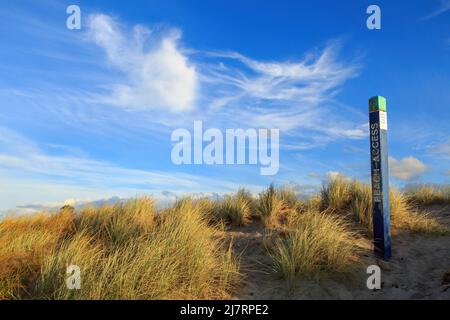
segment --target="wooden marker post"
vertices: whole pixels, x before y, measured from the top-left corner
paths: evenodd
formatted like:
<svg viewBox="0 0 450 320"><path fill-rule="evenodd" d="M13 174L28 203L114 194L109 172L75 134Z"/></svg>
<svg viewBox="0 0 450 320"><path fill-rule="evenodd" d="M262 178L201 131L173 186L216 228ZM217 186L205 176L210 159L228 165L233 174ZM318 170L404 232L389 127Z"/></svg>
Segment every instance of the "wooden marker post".
<svg viewBox="0 0 450 320"><path fill-rule="evenodd" d="M386 100L382 95L370 98L369 103L370 137L371 171L373 214L373 226L374 246L375 252L385 260L389 260L391 256L390 214L389 195L388 155L387 136L387 123Z"/></svg>

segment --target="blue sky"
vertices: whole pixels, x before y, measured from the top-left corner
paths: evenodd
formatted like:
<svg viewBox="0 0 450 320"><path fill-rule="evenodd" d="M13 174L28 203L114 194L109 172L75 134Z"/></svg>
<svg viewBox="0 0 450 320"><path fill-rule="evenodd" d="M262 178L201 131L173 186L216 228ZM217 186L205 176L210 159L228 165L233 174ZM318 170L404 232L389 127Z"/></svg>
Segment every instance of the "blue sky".
<svg viewBox="0 0 450 320"><path fill-rule="evenodd" d="M1 1L0 10L0 211L58 205L65 202L89 201L117 196L127 197L151 194L163 201L184 193L224 193L244 185L255 192L272 182L293 185L301 194L315 190L327 176L338 174L369 181L368 114L367 99L375 95L384 95L388 102L391 183L402 186L413 183L450 183L450 0L386 1L133 1L133 6L124 1ZM178 127L192 130L194 120L202 120L206 128L280 128L280 170L276 176L261 176L255 165L177 166L171 162L171 132ZM368 30L366 9L372 3L381 7L382 30ZM81 6L82 30L68 30L66 8L73 4Z"/></svg>

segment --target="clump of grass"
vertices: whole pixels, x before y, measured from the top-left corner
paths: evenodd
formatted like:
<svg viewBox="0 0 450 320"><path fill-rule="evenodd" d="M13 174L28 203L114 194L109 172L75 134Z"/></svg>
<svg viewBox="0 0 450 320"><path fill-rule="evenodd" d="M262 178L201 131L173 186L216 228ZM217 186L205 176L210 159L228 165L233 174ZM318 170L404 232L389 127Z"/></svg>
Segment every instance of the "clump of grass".
<svg viewBox="0 0 450 320"><path fill-rule="evenodd" d="M350 182L346 179L339 176L334 178L330 178L327 182L322 188L321 192L322 204L322 209L326 209L338 212L348 209L352 198L352 186Z"/></svg>
<svg viewBox="0 0 450 320"><path fill-rule="evenodd" d="M391 223L394 231L399 230L406 230L419 233L434 234L446 234L448 231L439 221L428 213L418 210L411 205L407 196L403 193L391 188L389 197L390 199L390 205ZM372 218L372 200L371 189L369 185L354 181L351 186L351 194L350 211L355 220L372 232L373 225Z"/></svg>
<svg viewBox="0 0 450 320"><path fill-rule="evenodd" d="M269 252L273 260L275 272L282 278L286 280L293 287L300 277L310 277L314 275L318 275L324 272L345 273L351 270L357 260L356 252L357 248L354 243L354 235L341 217L311 210L303 213L294 221L289 226L286 230L284 236L280 236L276 237L273 243L269 248Z"/></svg>
<svg viewBox="0 0 450 320"><path fill-rule="evenodd" d="M277 191L272 183L267 189L260 193L257 206L256 208L258 217L262 220L265 226L270 228L274 228L287 225L297 215L299 207L301 205L295 194L292 190L284 188Z"/></svg>
<svg viewBox="0 0 450 320"><path fill-rule="evenodd" d="M249 223L251 219L252 213L254 210L254 201L250 193L244 189L240 189L237 193L233 195L229 195L225 196L224 200L215 207L217 218L225 220L230 222L236 226L240 226L245 225Z"/></svg>
<svg viewBox="0 0 450 320"><path fill-rule="evenodd" d="M371 189L369 185L355 181L351 187L351 194L350 211L355 220L360 224L366 228L371 232L373 227L372 214L372 198Z"/></svg>
<svg viewBox="0 0 450 320"><path fill-rule="evenodd" d="M231 247L224 247L217 229L208 222L205 213L206 205L187 199L178 202L172 207L157 214L153 201L149 198L130 201L124 205L106 206L98 209L88 208L77 214L72 213L71 219L57 224L55 220L63 219L59 215L39 217L29 217L23 220L12 219L0 222L0 297L11 299L15 298L50 299L205 299L228 298L239 278L238 262L231 253ZM78 265L81 270L81 290L67 290L66 285L66 268L70 265ZM15 252L15 260L10 256Z"/></svg>
<svg viewBox="0 0 450 320"><path fill-rule="evenodd" d="M78 229L83 230L90 234L94 235L103 239L105 243L119 245L140 234L150 231L156 220L156 209L154 200L148 197L130 200L124 204L109 205L105 205L99 208L84 208L76 220Z"/></svg>
<svg viewBox="0 0 450 320"><path fill-rule="evenodd" d="M412 187L406 190L406 194L408 201L414 204L422 206L439 205L445 205L450 204L450 186L444 187L440 187L429 185L420 185L422 186Z"/></svg>
<svg viewBox="0 0 450 320"><path fill-rule="evenodd" d="M302 204L298 197L295 193L293 189L288 187L282 187L278 189L277 188L276 194L279 199L284 202L285 205L290 208L295 209L296 209L302 206Z"/></svg>
<svg viewBox="0 0 450 320"><path fill-rule="evenodd" d="M65 237L73 232L74 224L74 216L72 211L67 210L63 210L57 215L52 215L43 213L30 216L14 217L6 218L0 222L0 299L12 299L19 298L27 294L29 288L39 276L40 266L45 256L49 254Z"/></svg>
<svg viewBox="0 0 450 320"><path fill-rule="evenodd" d="M411 231L412 232L429 234L440 235L445 235L449 233L449 230L436 219L426 212L418 210L412 207L407 198L404 194L393 189L391 189L389 198L390 198L391 221L394 228Z"/></svg>
<svg viewBox="0 0 450 320"><path fill-rule="evenodd" d="M200 207L205 219L212 225L217 225L223 221L227 217L223 217L219 216L219 212L218 208L219 202L211 199L207 197L204 197L197 199L193 202Z"/></svg>
<svg viewBox="0 0 450 320"><path fill-rule="evenodd" d="M301 211L320 211L322 207L322 199L320 195L314 195L306 199L301 207Z"/></svg>

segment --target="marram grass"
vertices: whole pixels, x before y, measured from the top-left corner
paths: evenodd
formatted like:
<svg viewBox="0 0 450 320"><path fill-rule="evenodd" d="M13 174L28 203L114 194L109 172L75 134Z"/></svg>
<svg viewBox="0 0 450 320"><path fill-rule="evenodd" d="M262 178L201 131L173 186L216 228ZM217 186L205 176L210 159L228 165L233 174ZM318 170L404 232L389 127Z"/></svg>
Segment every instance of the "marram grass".
<svg viewBox="0 0 450 320"><path fill-rule="evenodd" d="M309 277L326 273L347 273L353 269L357 264L357 247L355 243L356 234L352 232L344 220L338 216L312 210L303 213L290 223L283 235L275 238L268 246L268 250L273 260L274 270L281 278L286 279L290 286L295 286L299 278L304 277Z"/></svg>
<svg viewBox="0 0 450 320"><path fill-rule="evenodd" d="M157 215L152 200L146 198L139 200L134 200L124 205L107 206L97 209L87 208L78 215L62 212L55 215L41 215L0 221L0 298L7 299L209 299L228 298L240 276L237 261L231 253L232 249L221 242L216 229L208 224L204 216L202 205L187 199L179 202L169 209ZM81 270L81 290L66 290L66 268L70 265L78 265Z"/></svg>
<svg viewBox="0 0 450 320"><path fill-rule="evenodd" d="M370 232L372 231L372 202L371 189L369 185L356 181L350 181L340 178L334 178L322 190L322 208L328 211L342 214L346 216L350 216L364 227ZM448 234L448 229L428 213L414 207L410 200L410 195L398 191L394 188L391 188L389 197L390 202L391 225L394 232L402 230L418 233L442 235L443 234Z"/></svg>
<svg viewBox="0 0 450 320"><path fill-rule="evenodd" d="M264 224L268 228L273 228L282 227L290 223L291 220L296 216L301 205L295 194L291 189L283 188L277 190L272 183L267 189L260 193L256 209L257 214L256 215Z"/></svg>
<svg viewBox="0 0 450 320"><path fill-rule="evenodd" d="M251 224L264 228L266 234L263 243L272 259L274 272L295 288L299 279L330 274L349 274L359 262L358 237L366 235L360 233L361 227L372 230L370 185L338 178L327 183L320 193L301 201L291 189L269 186L256 197L242 189L219 200L186 198L163 210L157 210L153 198L134 199L122 204L75 210L67 206L54 214L44 213L26 216L3 218L0 222L0 299L218 299L235 297L237 288L243 283L240 267L241 252L235 250L224 226L228 224L237 228ZM414 207L415 203L436 203L441 195L429 190L404 193L392 189L390 193L392 229L394 233L401 231L447 236L450 232L436 218ZM78 265L81 270L81 290L68 290L66 286L66 270L69 265Z"/></svg>
<svg viewBox="0 0 450 320"><path fill-rule="evenodd" d="M415 187L410 187L406 192L406 196L409 202L414 204L423 206L436 205L450 205L450 186L442 186L424 185L420 185Z"/></svg>

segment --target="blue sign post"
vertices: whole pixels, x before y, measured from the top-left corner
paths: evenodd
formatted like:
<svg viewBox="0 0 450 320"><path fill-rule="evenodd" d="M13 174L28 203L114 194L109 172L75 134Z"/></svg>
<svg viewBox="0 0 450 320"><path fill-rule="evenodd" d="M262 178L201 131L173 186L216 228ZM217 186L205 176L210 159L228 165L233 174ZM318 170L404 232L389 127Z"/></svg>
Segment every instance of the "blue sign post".
<svg viewBox="0 0 450 320"><path fill-rule="evenodd" d="M370 135L371 170L373 214L373 228L374 246L375 252L385 260L389 260L391 256L390 214L389 195L388 157L387 134L387 123L386 98L379 96L370 98L369 103Z"/></svg>

